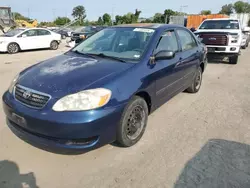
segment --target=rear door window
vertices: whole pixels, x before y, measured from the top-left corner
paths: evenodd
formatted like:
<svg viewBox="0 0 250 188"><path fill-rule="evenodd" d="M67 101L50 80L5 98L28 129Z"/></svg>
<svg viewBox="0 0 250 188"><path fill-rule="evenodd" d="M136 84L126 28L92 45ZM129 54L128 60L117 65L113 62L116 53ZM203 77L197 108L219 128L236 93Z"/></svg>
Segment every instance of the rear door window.
<svg viewBox="0 0 250 188"><path fill-rule="evenodd" d="M40 29L36 32L38 32L38 36L42 36L51 35L51 33L49 31Z"/></svg>

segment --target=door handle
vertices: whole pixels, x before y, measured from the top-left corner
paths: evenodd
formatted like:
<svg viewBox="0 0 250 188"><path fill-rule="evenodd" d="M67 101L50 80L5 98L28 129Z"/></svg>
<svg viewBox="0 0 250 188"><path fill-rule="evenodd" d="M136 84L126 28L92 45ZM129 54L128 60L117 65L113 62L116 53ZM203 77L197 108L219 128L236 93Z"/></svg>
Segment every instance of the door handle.
<svg viewBox="0 0 250 188"><path fill-rule="evenodd" d="M183 62L183 58L179 58L179 60L176 65L177 66L181 65Z"/></svg>

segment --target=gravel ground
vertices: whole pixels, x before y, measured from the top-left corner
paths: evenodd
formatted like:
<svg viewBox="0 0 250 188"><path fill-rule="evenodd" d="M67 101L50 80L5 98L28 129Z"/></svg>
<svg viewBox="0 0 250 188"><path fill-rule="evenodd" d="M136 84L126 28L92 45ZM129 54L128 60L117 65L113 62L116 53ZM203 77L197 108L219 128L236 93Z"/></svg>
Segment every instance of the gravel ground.
<svg viewBox="0 0 250 188"><path fill-rule="evenodd" d="M25 143L15 136L6 126L4 113L0 107L0 187L4 188L29 187L54 188L113 187L173 187L183 170L188 161L192 159L210 139L221 139L240 142L241 143L250 144L249 124L250 120L250 66L249 62L250 54L250 48L242 52L239 64L235 65L214 63L209 64L204 74L204 78L202 87L199 93L194 95L185 93L181 93L150 115L147 129L141 141L133 147L125 149L110 145L105 146L101 148L82 155L70 156L60 155L47 152L36 148ZM4 54L0 54L0 94L2 95L7 88L11 80L18 72L27 67L42 60L50 58L67 50L67 48L61 46L59 50L55 51L48 50L25 52L13 55Z"/></svg>

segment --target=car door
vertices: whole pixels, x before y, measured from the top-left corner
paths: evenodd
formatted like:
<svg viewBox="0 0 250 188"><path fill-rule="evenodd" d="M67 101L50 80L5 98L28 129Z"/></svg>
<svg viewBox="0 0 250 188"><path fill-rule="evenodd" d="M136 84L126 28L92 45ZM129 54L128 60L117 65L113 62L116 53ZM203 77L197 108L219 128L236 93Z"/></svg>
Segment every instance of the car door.
<svg viewBox="0 0 250 188"><path fill-rule="evenodd" d="M199 53L200 55L198 44L192 33L186 29L177 29L177 35L179 39L181 46L181 50L180 61L176 64L175 69L175 74L183 78L180 83L183 87L187 86L187 88L192 81L195 75L196 70L199 63Z"/></svg>
<svg viewBox="0 0 250 188"><path fill-rule="evenodd" d="M18 36L17 38L17 42L22 50L36 49L38 48L37 39L37 30L33 29L31 29L26 31L25 31Z"/></svg>
<svg viewBox="0 0 250 188"><path fill-rule="evenodd" d="M38 36L38 40L37 38L38 42L39 48L49 48L50 46L50 44L52 40L52 36L50 31L43 29L39 29L37 30Z"/></svg>
<svg viewBox="0 0 250 188"><path fill-rule="evenodd" d="M168 51L172 51L176 54L175 55L172 59L158 60L156 61L155 68L157 72L156 87L156 96L160 103L169 97L179 89L180 87L179 82L180 84L181 75L179 75L175 74L175 68L180 59L180 51L176 34L174 30L167 30L169 31L164 31L160 38L160 39L156 48L154 54L156 54L161 51L167 50Z"/></svg>

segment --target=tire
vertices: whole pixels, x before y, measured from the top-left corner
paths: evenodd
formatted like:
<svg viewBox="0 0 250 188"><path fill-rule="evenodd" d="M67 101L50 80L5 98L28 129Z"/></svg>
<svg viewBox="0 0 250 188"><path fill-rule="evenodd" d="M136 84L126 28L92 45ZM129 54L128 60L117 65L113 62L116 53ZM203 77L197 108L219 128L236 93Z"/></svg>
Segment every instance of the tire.
<svg viewBox="0 0 250 188"><path fill-rule="evenodd" d="M190 93L197 93L200 89L202 82L202 78L203 74L202 69L200 66L197 70L195 77L190 87L189 88L188 87L186 91Z"/></svg>
<svg viewBox="0 0 250 188"><path fill-rule="evenodd" d="M148 117L148 108L147 104L143 98L136 96L134 96L127 105L123 112L117 131L117 138L116 143L121 146L124 147L130 147L134 145L140 140L144 133L146 128Z"/></svg>
<svg viewBox="0 0 250 188"><path fill-rule="evenodd" d="M238 62L238 55L236 56L229 57L229 63L232 64L237 64Z"/></svg>
<svg viewBox="0 0 250 188"><path fill-rule="evenodd" d="M59 46L58 42L56 41L52 41L50 45L50 49L53 50L57 50Z"/></svg>
<svg viewBox="0 0 250 188"><path fill-rule="evenodd" d="M10 43L7 48L8 53L10 54L14 54L19 52L20 50L20 48L18 44L16 43Z"/></svg>
<svg viewBox="0 0 250 188"><path fill-rule="evenodd" d="M243 47L242 45L242 49L246 49L246 43Z"/></svg>

